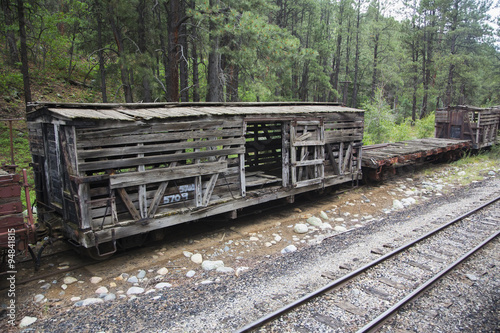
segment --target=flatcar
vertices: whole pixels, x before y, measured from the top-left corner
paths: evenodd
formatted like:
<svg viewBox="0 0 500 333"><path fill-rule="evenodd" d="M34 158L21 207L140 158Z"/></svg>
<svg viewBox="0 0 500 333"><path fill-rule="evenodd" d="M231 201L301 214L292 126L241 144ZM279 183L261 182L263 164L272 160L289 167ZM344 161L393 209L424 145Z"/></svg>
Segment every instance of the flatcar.
<svg viewBox="0 0 500 333"><path fill-rule="evenodd" d="M115 252L118 244L124 246L134 244L129 240L151 233L161 236L161 231L166 227L218 214L227 214L235 218L239 209L283 198L292 203L295 195L361 179L361 153L364 123L364 111L331 103L226 103L78 104L36 103L27 118L35 181L38 221L53 231L58 230L72 243L87 250L92 256L104 257Z"/></svg>

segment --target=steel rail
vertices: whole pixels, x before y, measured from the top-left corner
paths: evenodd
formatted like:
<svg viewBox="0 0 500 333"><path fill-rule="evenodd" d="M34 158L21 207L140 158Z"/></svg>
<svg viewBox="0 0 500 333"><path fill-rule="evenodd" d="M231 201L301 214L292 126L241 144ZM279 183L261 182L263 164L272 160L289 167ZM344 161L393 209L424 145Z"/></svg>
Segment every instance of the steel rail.
<svg viewBox="0 0 500 333"><path fill-rule="evenodd" d="M436 282L449 273L457 266L462 263L472 255L482 248L494 239L500 235L500 231L498 231L486 239L480 244L462 256L454 262L434 276L397 303L376 318L356 332L359 333L370 332L376 330L405 305L410 302L415 298L422 294Z"/></svg>
<svg viewBox="0 0 500 333"><path fill-rule="evenodd" d="M254 329L260 327L276 318L281 316L323 294L343 284L371 268L388 259L443 230L465 218L490 205L499 200L500 200L500 196L497 197L465 213L445 224L410 242L400 247L370 263L324 286L275 311L266 315L251 323L233 332L238 333L249 332Z"/></svg>

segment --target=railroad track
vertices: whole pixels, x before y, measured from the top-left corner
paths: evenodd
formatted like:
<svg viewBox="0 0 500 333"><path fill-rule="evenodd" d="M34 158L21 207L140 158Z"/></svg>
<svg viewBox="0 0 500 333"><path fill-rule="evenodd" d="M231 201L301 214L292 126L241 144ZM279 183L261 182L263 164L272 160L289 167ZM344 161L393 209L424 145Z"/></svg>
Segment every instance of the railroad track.
<svg viewBox="0 0 500 333"><path fill-rule="evenodd" d="M500 215L500 195L416 239L384 255L384 250L377 249L373 251L381 255L378 259L344 276L329 283L323 287L241 328L235 332L250 332L254 331L265 332L292 331L337 332L366 332L373 331L394 315L406 304L418 296L499 235Z"/></svg>

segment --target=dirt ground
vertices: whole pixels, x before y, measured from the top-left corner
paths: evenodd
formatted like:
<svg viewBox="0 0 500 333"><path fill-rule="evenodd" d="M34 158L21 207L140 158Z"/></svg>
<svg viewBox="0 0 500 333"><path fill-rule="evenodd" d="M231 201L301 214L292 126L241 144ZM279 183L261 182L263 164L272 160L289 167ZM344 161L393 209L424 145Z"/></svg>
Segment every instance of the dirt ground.
<svg viewBox="0 0 500 333"><path fill-rule="evenodd" d="M333 228L340 226L349 229L361 227L373 220L381 218L393 207L393 200L406 197L405 191L420 189L422 181L431 178L435 180L451 171L456 174L458 168L448 165L436 165L417 171L411 170L378 184L366 185L352 189L344 186L329 194L314 194L298 198L295 203L281 206L275 206L269 210L228 221L211 219L186 224L170 228L166 239L118 254L106 261L95 263L73 271L44 278L46 274L62 268L83 265L90 260L69 251L43 259L40 271L34 274L32 264L27 262L18 264L18 281L33 278L32 282L19 286L16 295L19 306L17 316L20 320L25 315L35 315L39 318L49 317L70 307L75 303L77 297L82 300L92 297L98 297L95 292L98 287L105 287L111 292L126 299L124 294L132 284L120 278L120 274L137 275L140 269L147 272L146 279L139 281L139 285L147 290L153 288L159 281L177 285L202 283L207 277L201 266L191 261L184 253L200 253L204 260L222 260L225 266L236 269L244 267L252 268L268 258L282 255L281 250L292 243L299 248L322 237L334 237L337 233ZM316 230L303 234L296 233L293 227L298 223L306 223L307 218L313 216L320 217L323 212L328 216L328 220L321 218L331 225L332 229ZM79 281L68 285L63 290L63 279L68 276L74 277ZM459 186L458 184L445 183L443 193ZM89 279L95 275L104 279L97 284L92 284ZM418 204L425 204L426 195L415 196ZM34 297L40 294L44 296L43 301L35 304ZM163 267L168 269L167 275L160 275L156 272ZM188 278L185 274L191 270L195 271L194 277ZM62 243L47 252L65 248ZM42 285L50 284L49 289L41 289ZM485 177L488 170L480 170ZM500 171L500 161L495 167ZM5 290L1 292L3 298Z"/></svg>

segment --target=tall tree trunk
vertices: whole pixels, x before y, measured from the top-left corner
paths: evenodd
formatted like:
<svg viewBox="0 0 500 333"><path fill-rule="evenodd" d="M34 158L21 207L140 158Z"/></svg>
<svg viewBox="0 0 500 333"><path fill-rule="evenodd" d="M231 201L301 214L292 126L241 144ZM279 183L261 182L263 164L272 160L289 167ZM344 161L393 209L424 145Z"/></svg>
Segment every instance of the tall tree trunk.
<svg viewBox="0 0 500 333"><path fill-rule="evenodd" d="M374 101L375 99L375 94L377 86L378 80L378 49L379 39L379 35L378 31L375 35L375 42L373 54L373 70L372 74L371 93L371 100Z"/></svg>
<svg viewBox="0 0 500 333"><path fill-rule="evenodd" d="M146 28L147 23L146 22L146 0L140 0L137 5L138 19L138 45L140 53L140 66L141 70L140 74L142 77L142 100L145 102L152 102L152 94L149 76L150 76L150 70L147 57L148 53L147 45Z"/></svg>
<svg viewBox="0 0 500 333"><path fill-rule="evenodd" d="M160 61L163 66L165 73L167 72L168 65L167 48L165 41L164 29L160 28L159 30L158 28L158 34L160 45L161 50L160 55L161 60ZM163 27L164 25L161 14L162 12L161 8L158 5L154 7L158 24L159 27ZM167 98L168 93L165 85L163 85L165 95L166 100ZM161 83L160 79L158 77L155 79ZM165 83L166 81L166 74L165 75Z"/></svg>
<svg viewBox="0 0 500 333"><path fill-rule="evenodd" d="M5 35L7 44L8 46L6 50L6 55L11 66L15 66L19 60L19 53L15 34L14 30L10 29L6 29ZM5 26L13 26L15 22L15 17L11 7L14 5L8 0L2 0L0 1L5 20Z"/></svg>
<svg viewBox="0 0 500 333"><path fill-rule="evenodd" d="M24 4L22 0L17 0L18 10L19 32L20 38L21 60L22 63L21 70L23 76L24 94L25 101L26 105L26 110L28 110L28 103L32 101L30 83L29 69L27 49L26 22L24 8Z"/></svg>
<svg viewBox="0 0 500 333"><path fill-rule="evenodd" d="M331 83L332 84L332 88L338 92L339 88L339 79L341 63L342 48L343 30L343 17L345 4L345 0L341 0L339 6L339 12L338 31L336 48L336 52L333 64L333 79ZM336 97L336 102L338 102L338 97ZM339 94L336 95L339 96Z"/></svg>
<svg viewBox="0 0 500 333"><path fill-rule="evenodd" d="M100 5L100 0L95 0L94 5L97 22L97 41L99 64L100 79L101 91L102 99L103 103L107 103L107 95L106 76L106 72L104 54L103 50L102 33L103 28L102 25L102 13L101 15L102 8Z"/></svg>
<svg viewBox="0 0 500 333"><path fill-rule="evenodd" d="M458 20L459 0L454 0L452 14L453 12L452 20L449 33L447 34L451 35L450 48L450 53L452 56L456 54L456 42L458 37L456 33L457 26L458 24ZM446 89L446 102L448 106L452 104L453 100L453 82L455 71L456 66L453 59L452 59L448 69L448 77Z"/></svg>
<svg viewBox="0 0 500 333"><path fill-rule="evenodd" d="M168 40L167 53L168 65L166 69L165 68L166 77L167 101L172 102L179 102L179 50L178 46L179 40L179 13L180 7L179 0L171 0L167 3L165 5L169 14L168 21Z"/></svg>
<svg viewBox="0 0 500 333"><path fill-rule="evenodd" d="M377 88L378 80L378 51L380 35L380 31L378 25L380 13L380 5L379 0L376 0L375 3L376 7L375 18L375 31L374 40L373 61L371 91L371 100L375 102L375 93Z"/></svg>
<svg viewBox="0 0 500 333"><path fill-rule="evenodd" d="M354 64L354 73L353 88L353 92L351 104L352 107L356 107L357 105L358 83L359 67L359 61L360 51L359 44L360 22L360 16L361 0L358 0L357 11L356 35L355 57Z"/></svg>
<svg viewBox="0 0 500 333"><path fill-rule="evenodd" d="M180 96L181 102L189 102L189 88L188 71L189 67L188 60L188 51L187 26L184 22L180 26L180 34L179 38L180 50ZM182 0L180 7L180 13L182 16L186 12L185 8L186 2Z"/></svg>
<svg viewBox="0 0 500 333"><path fill-rule="evenodd" d="M125 59L123 45L123 38L120 30L116 24L115 17L112 6L110 4L108 7L108 17L115 40L117 47L117 53L119 58L120 73L124 95L126 103L133 103L133 96L131 84L131 74L128 68L127 64L127 60Z"/></svg>
<svg viewBox="0 0 500 333"><path fill-rule="evenodd" d="M191 37L193 41L191 48L192 70L192 74L193 96L193 102L200 102L199 84L198 57L197 48L197 42L198 38L196 26L195 24L192 24L191 29ZM191 9L194 10L197 1L193 0L190 3Z"/></svg>
<svg viewBox="0 0 500 333"><path fill-rule="evenodd" d="M307 101L308 97L308 93L309 73L309 61L306 61L303 68L302 78L300 88L299 97L301 101Z"/></svg>
<svg viewBox="0 0 500 333"><path fill-rule="evenodd" d="M222 102L222 86L219 78L221 66L221 56L219 50L219 37L216 31L217 28L214 22L210 22L209 27L209 32L211 44L211 49L209 54L208 65L208 74L207 83L208 87L206 99L207 102ZM210 6L215 6L220 0L210 0Z"/></svg>

